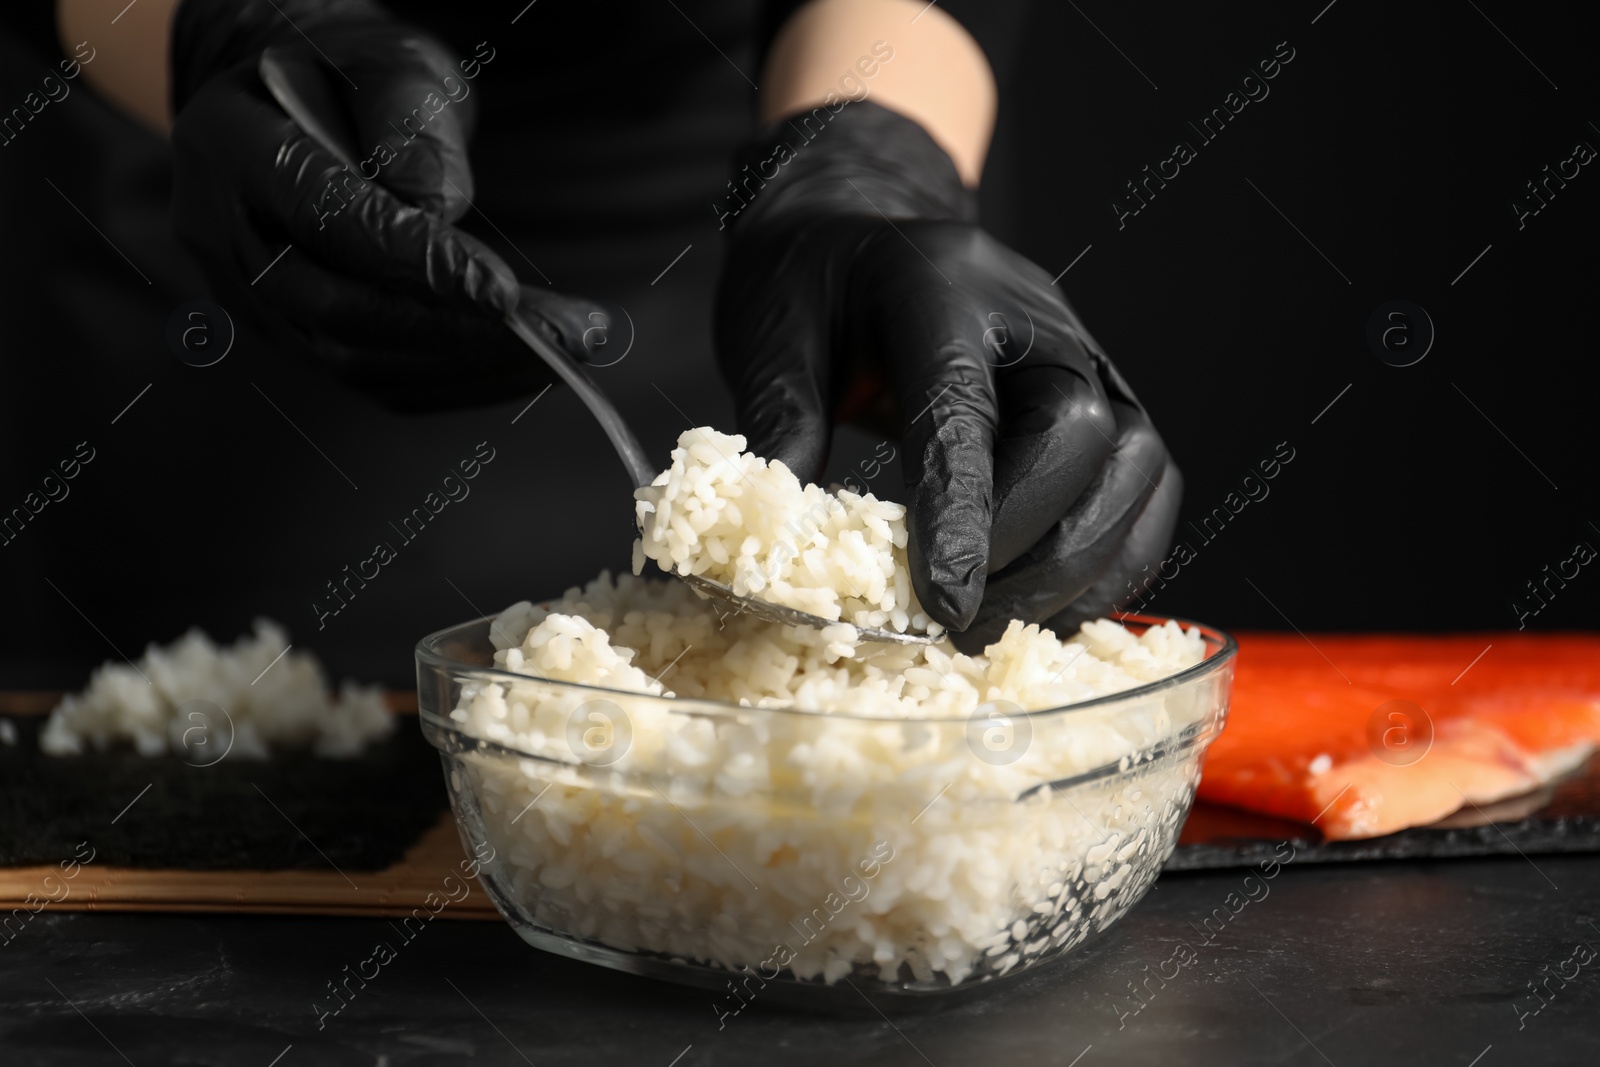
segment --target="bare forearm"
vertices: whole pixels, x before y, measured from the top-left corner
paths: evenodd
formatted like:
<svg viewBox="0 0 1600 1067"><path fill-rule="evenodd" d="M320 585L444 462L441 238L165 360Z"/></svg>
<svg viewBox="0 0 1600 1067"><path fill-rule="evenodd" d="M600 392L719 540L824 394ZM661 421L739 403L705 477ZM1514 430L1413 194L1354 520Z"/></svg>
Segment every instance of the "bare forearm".
<svg viewBox="0 0 1600 1067"><path fill-rule="evenodd" d="M832 91L837 97L842 75L864 85L871 99L918 122L951 157L966 185L977 186L994 126L997 93L993 74L981 48L957 21L924 0L813 0L786 22L774 42L761 77L760 116L766 122L818 106ZM872 47L880 41L893 51L891 61L868 63L875 72L867 81L857 63L883 52Z"/></svg>
<svg viewBox="0 0 1600 1067"><path fill-rule="evenodd" d="M57 0L57 25L60 38L69 54L79 42L88 41L95 49L94 63L84 66L84 76L97 93L144 124L164 134L171 130L169 56L170 29L173 13L180 0L138 0L130 5L126 0Z"/></svg>

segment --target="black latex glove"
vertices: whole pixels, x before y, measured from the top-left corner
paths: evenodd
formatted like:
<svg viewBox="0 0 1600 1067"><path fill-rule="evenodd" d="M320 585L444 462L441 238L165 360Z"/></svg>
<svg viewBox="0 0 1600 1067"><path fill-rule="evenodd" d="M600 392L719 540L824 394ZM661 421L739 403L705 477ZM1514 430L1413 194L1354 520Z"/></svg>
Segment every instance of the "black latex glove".
<svg viewBox="0 0 1600 1067"><path fill-rule="evenodd" d="M886 381L902 442L909 507L909 564L918 599L933 618L956 632L956 644L971 652L998 638L1013 617L1066 632L1128 599L1171 542L1182 480L1144 410L1043 270L975 225L972 200L946 153L913 121L871 103L850 103L819 126L778 123L740 152L729 202L728 254L718 295L716 340L720 365L736 396L739 429L755 453L784 462L804 480L820 476L839 403L874 378Z"/></svg>
<svg viewBox="0 0 1600 1067"><path fill-rule="evenodd" d="M560 347L581 360L604 338L605 308L594 302L519 285L507 264L482 242L455 226L474 194L466 147L478 101L480 64L459 62L438 41L394 21L376 4L359 0L185 0L174 13L172 65L175 168L173 215L177 236L201 259L221 304L347 382L400 407L437 407L497 399L556 379L499 320L519 303ZM267 46L294 51L325 68L327 125L351 138L345 148L360 165L353 175L281 111L259 78L257 62Z"/></svg>

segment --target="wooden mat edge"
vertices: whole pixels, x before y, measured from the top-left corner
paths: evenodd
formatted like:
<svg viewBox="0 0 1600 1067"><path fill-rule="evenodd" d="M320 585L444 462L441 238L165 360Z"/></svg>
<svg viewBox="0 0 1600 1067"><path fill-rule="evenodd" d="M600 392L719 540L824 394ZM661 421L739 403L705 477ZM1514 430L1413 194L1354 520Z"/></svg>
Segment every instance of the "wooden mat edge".
<svg viewBox="0 0 1600 1067"><path fill-rule="evenodd" d="M423 916L489 920L499 915L479 885L461 870L466 860L451 815L446 811L435 825L425 832L397 863L382 871L341 873L337 871L292 869L270 871L141 869L85 864L69 879L58 865L0 868L0 922L47 909L77 911L181 912L405 917L422 908Z"/></svg>

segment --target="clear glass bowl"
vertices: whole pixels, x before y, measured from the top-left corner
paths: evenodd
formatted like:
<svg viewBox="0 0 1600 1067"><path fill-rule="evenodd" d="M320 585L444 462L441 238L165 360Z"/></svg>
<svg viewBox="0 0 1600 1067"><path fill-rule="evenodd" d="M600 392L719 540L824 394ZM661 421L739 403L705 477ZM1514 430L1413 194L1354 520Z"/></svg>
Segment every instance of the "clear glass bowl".
<svg viewBox="0 0 1600 1067"><path fill-rule="evenodd" d="M971 718L903 720L744 707L713 701L658 697L538 678L494 668L488 617L435 633L417 645L420 723L441 754L452 804L467 851L484 859L479 880L516 932L536 947L624 971L718 989L731 1012L755 995L791 1000L864 993L898 1002L973 988L1059 958L1115 922L1149 889L1170 853L1192 801L1204 752L1224 723L1237 645L1226 633L1200 625L1205 658L1175 676L1110 696L1034 713L984 704ZM1129 615L1123 622L1136 633L1166 619ZM507 721L539 743L511 747L506 725Z"/></svg>

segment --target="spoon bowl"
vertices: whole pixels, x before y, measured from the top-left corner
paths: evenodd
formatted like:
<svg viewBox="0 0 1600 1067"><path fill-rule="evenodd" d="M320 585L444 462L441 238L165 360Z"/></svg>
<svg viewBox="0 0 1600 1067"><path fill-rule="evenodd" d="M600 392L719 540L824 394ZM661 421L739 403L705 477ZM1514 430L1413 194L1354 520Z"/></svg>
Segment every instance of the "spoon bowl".
<svg viewBox="0 0 1600 1067"><path fill-rule="evenodd" d="M784 625L796 625L817 628L839 624L842 620L828 620L812 614L752 597L742 596L726 585L698 575L673 574L703 594L733 606L739 612L746 612L766 621ZM858 627L857 632L863 642L887 642L910 645L929 645L940 639L926 633L900 632L880 627Z"/></svg>

